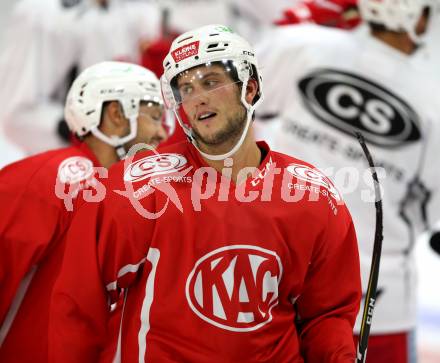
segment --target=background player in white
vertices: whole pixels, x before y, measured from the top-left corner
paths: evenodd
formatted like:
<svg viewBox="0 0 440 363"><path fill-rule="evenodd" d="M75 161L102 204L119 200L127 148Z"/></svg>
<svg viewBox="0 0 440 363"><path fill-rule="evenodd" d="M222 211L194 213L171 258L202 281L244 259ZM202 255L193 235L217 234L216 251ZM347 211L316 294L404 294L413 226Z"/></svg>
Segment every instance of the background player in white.
<svg viewBox="0 0 440 363"><path fill-rule="evenodd" d="M413 244L420 232L438 218L439 205L438 180L440 173L434 162L439 149L439 99L435 84L415 68L413 58L419 48L432 11L430 1L385 1L360 0L359 6L362 15L370 28L350 33L311 25L284 27L267 34L267 38L259 48L263 76L266 80L266 91L272 102L262 104L258 115L261 120L274 118L273 124L261 122L264 134L272 132L271 146L282 151L309 160L333 175L336 184L344 194L355 224L359 238L364 287L369 273L374 232L374 219L372 190L364 159L353 133L354 129L364 133L378 166L383 167L386 174L382 174L384 217L384 241L376 306L367 358L371 362L408 362L414 360L413 334L416 324L416 288L413 255Z"/></svg>
<svg viewBox="0 0 440 363"><path fill-rule="evenodd" d="M112 0L20 0L15 5L6 25L0 53L0 98L8 100L0 110L0 125L9 141L23 150L27 155L66 145L66 141L61 138L57 131L59 123L63 118L63 108L67 91L77 72L98 62L109 60L128 61L136 64L139 60L141 43L152 40L160 35L160 12L157 4L140 1Z"/></svg>

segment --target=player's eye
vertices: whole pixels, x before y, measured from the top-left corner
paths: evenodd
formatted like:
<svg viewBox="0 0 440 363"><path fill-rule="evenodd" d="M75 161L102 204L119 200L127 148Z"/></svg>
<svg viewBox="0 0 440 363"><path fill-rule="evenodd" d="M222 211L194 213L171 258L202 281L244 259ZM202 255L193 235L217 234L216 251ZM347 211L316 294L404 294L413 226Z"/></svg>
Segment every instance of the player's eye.
<svg viewBox="0 0 440 363"><path fill-rule="evenodd" d="M179 88L179 91L182 96L189 95L193 92L193 86L192 86L188 84L186 85L184 85Z"/></svg>

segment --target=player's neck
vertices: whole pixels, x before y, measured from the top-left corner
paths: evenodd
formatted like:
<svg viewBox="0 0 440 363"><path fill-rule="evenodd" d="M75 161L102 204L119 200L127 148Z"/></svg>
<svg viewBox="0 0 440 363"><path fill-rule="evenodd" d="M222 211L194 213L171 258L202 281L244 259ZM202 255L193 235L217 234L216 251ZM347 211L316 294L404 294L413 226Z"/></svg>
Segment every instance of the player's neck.
<svg viewBox="0 0 440 363"><path fill-rule="evenodd" d="M407 55L411 55L417 49L417 45L413 42L407 33L403 32L380 31L376 31L372 30L371 35L380 41L397 50Z"/></svg>
<svg viewBox="0 0 440 363"><path fill-rule="evenodd" d="M243 143L239 149L231 158L233 161L232 167L232 172L231 179L236 183L238 183L250 176L251 172L247 173L239 172L245 168L258 168L261 162L261 151L256 143L255 137L254 137L252 129L250 129ZM223 160L215 161L204 158L205 162L216 170L221 173L225 166L225 161Z"/></svg>
<svg viewBox="0 0 440 363"><path fill-rule="evenodd" d="M108 168L115 163L119 161L115 148L107 144L101 140L93 136L88 136L84 141L88 146L94 154L96 158L103 167Z"/></svg>

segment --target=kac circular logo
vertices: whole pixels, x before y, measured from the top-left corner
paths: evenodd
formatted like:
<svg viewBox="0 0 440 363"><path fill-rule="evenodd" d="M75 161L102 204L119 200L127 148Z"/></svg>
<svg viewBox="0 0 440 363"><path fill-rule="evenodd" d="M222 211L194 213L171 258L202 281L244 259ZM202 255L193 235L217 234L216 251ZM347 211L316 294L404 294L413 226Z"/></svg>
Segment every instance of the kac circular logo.
<svg viewBox="0 0 440 363"><path fill-rule="evenodd" d="M283 270L280 258L275 252L257 246L243 245L232 245L217 249L207 254L198 260L187 279L186 288L186 296L188 304L194 313L204 321L221 329L237 332L245 332L257 330L272 321L272 310L278 303L278 289Z"/></svg>

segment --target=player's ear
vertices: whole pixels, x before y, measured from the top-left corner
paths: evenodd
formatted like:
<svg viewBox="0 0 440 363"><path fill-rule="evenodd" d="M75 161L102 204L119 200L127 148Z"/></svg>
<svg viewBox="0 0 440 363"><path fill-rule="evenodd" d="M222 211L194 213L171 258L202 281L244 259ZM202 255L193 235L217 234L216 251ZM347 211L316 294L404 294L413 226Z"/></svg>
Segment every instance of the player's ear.
<svg viewBox="0 0 440 363"><path fill-rule="evenodd" d="M252 105L253 103L253 101L257 93L258 89L258 84L256 80L252 78L250 78L247 83L246 90L246 98L245 96L247 103L248 103Z"/></svg>
<svg viewBox="0 0 440 363"><path fill-rule="evenodd" d="M105 108L106 115L109 121L113 126L118 127L124 127L127 122L127 121L123 113L122 107L121 106L119 102L115 101L112 101L106 105L106 110Z"/></svg>

